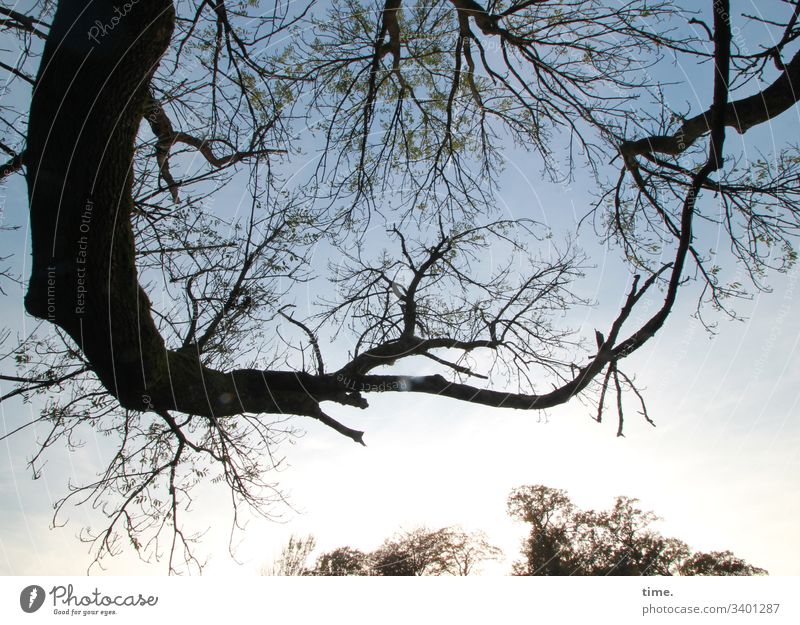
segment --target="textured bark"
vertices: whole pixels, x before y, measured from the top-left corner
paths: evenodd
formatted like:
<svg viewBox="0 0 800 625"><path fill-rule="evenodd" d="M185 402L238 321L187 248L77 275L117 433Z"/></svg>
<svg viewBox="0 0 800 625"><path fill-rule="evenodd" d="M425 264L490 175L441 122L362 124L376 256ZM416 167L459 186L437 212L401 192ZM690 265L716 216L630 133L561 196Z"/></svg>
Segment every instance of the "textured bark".
<svg viewBox="0 0 800 625"><path fill-rule="evenodd" d="M137 283L133 235L130 221L133 147L150 78L170 39L174 17L173 7L167 0L138 3L96 42L88 34L95 23L110 24L114 15L112 2L95 2L88 6L77 3L60 2L45 48L32 100L26 159L32 235L32 271L25 303L29 313L58 324L80 345L103 384L127 406L141 408L144 390L164 377L167 366L163 341L151 321L149 301Z"/></svg>
<svg viewBox="0 0 800 625"><path fill-rule="evenodd" d="M169 0L147 0L132 5L129 12L120 18L112 2L60 2L44 52L32 101L26 158L32 238L32 270L25 302L28 313L59 325L81 348L104 387L129 409L179 410L186 413L218 416L246 411L315 414L319 407L309 397L310 376L249 370L224 373L203 367L196 353L168 350L152 319L149 299L138 283L132 226L132 166L134 143L146 105L150 78L170 41L175 13ZM92 31L98 22L107 28Z"/></svg>

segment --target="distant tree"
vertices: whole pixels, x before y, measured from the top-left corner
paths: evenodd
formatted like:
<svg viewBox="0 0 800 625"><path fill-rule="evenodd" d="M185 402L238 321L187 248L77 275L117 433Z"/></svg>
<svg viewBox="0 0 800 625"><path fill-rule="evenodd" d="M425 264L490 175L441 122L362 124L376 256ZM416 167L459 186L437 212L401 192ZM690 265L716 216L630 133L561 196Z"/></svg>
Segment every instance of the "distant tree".
<svg viewBox="0 0 800 625"><path fill-rule="evenodd" d="M396 540L388 539L379 549L372 553L370 558L372 563L371 574L381 576L421 576L429 574L429 567L433 560L433 556L429 552L429 548L425 541L413 538L409 540Z"/></svg>
<svg viewBox="0 0 800 625"><path fill-rule="evenodd" d="M359 550L349 547L341 547L329 552L322 554L317 560L313 573L314 575L335 576L361 576L370 574L369 555Z"/></svg>
<svg viewBox="0 0 800 625"><path fill-rule="evenodd" d="M530 534L523 547L525 561L514 564L514 573L521 575L531 574L544 575L566 575L578 567L578 557L574 550L571 538L571 528L576 508L564 491L541 486L529 486L515 489L508 498L508 513L513 518L531 524Z"/></svg>
<svg viewBox="0 0 800 625"><path fill-rule="evenodd" d="M316 540L314 536L310 535L303 537L292 535L279 556L274 561L271 566L267 567L263 572L264 575L275 576L301 576L310 574L308 566L308 560L316 545Z"/></svg>
<svg viewBox="0 0 800 625"><path fill-rule="evenodd" d="M478 571L481 564L486 561L502 558L502 551L489 543L486 535L482 532L467 533L460 529L451 527L438 531L436 545L439 556L437 562L438 574L447 574L457 576L466 576Z"/></svg>
<svg viewBox="0 0 800 625"><path fill-rule="evenodd" d="M516 575L597 575L607 576L658 575L762 575L768 572L736 557L730 552L693 553L683 541L665 537L650 527L658 518L654 513L637 508L637 499L618 497L613 508L607 511L579 510L564 491L535 484L514 489L508 498L508 511L511 517L531 525L530 533L523 543L523 558L512 566Z"/></svg>
<svg viewBox="0 0 800 625"><path fill-rule="evenodd" d="M699 552L694 554L681 564L680 575L711 576L735 576L762 575L768 573L763 569L753 566L738 558L731 551L705 553Z"/></svg>
<svg viewBox="0 0 800 625"><path fill-rule="evenodd" d="M476 572L482 562L499 558L502 554L501 550L489 543L483 532L468 533L457 527L448 527L435 530L421 527L400 532L389 538L376 550L369 555L346 546L324 554L318 558L313 574L320 575L369 575L384 576L469 575Z"/></svg>
<svg viewBox="0 0 800 625"><path fill-rule="evenodd" d="M387 540L372 556L374 574L394 576L413 575L446 575L465 576L475 572L482 562L499 558L502 554L500 549L490 544L482 532L468 533L457 527L448 527L432 531L422 527L410 531L402 532Z"/></svg>

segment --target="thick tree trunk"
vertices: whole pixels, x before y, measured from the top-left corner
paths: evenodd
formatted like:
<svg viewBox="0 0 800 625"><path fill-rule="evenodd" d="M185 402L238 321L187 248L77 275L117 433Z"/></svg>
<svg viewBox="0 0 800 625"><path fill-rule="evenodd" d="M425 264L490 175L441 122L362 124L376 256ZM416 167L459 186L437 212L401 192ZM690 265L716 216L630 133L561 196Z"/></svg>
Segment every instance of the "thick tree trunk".
<svg viewBox="0 0 800 625"><path fill-rule="evenodd" d="M110 0L90 3L60 2L47 40L32 99L26 159L32 235L32 271L25 303L29 313L58 324L79 344L103 384L127 406L141 408L146 388L165 376L167 363L163 341L151 321L149 301L138 285L131 223L133 150L149 80L169 42L175 14L170 0L140 1L117 10Z"/></svg>
<svg viewBox="0 0 800 625"><path fill-rule="evenodd" d="M89 3L60 2L45 49L32 101L26 158L33 259L25 306L30 314L58 325L77 343L105 388L125 407L135 410L176 410L195 415L220 416L249 412L288 412L323 418L317 401L327 399L358 405L364 404L331 376L315 377L304 373L246 370L225 373L204 367L196 353L168 350L151 316L149 299L138 283L131 218L133 146L146 105L150 79L169 44L175 17L171 0L141 0L123 5L106 0Z"/></svg>
<svg viewBox="0 0 800 625"><path fill-rule="evenodd" d="M25 303L28 313L61 326L81 348L104 387L129 409L177 410L194 414L218 416L246 411L311 413L318 408L303 388L311 383L301 375L244 370L228 374L204 368L196 354L168 350L151 317L149 300L138 284L132 227L132 167L134 143L144 111L150 78L170 42L175 13L170 0L141 0L123 5L106 0L90 3L60 2L45 49L32 101L26 159L32 235L32 271Z"/></svg>

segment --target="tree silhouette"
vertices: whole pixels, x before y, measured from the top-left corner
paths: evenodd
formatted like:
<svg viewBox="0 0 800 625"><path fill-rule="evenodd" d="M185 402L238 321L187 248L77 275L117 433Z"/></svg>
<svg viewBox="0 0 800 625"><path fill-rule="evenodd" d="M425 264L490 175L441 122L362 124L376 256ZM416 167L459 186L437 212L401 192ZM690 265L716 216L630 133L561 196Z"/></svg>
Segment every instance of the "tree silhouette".
<svg viewBox="0 0 800 625"><path fill-rule="evenodd" d="M3 177L23 172L28 188L32 259L24 307L42 326L7 352L23 369L2 399L46 393L49 401L36 422L48 428L31 466L38 472L43 451L59 441L75 444L83 427L116 437L118 449L96 480L72 487L55 512L74 501L90 501L108 516L105 527L87 534L98 560L129 543L146 558L161 553L165 537L171 568L194 561L191 548L196 535L182 529L192 487L211 476L226 482L235 508L246 503L267 516L282 494L266 477L279 460L272 452L295 428L288 415L308 416L361 444L364 434L327 415L323 402L366 410L370 395L424 393L487 406L541 411L581 395L597 401L599 421L609 390L617 396L619 435L623 426L623 393L634 385L620 364L663 328L687 279L695 277L704 288L701 300L727 310L727 297L743 294L742 284L725 285L695 226L708 220L726 233L735 259L760 289L768 269L785 270L793 261L798 220L797 147L787 143L768 160L750 163L725 149L726 127L743 134L795 106L800 54L790 54L798 33L798 2L777 1L774 21L732 14L727 0L708 1L709 23L668 0L619 3L600 0L490 1L335 0L320 6L216 0L75 3L40 0L26 13L0 7L2 36L18 43L23 55L4 67L16 96L2 110ZM552 180L567 181L580 170L593 177L598 196L587 209L607 243L618 246L631 272L626 296L613 322L595 332L591 349L560 323L565 311L584 302L573 285L588 265L578 251L531 220L499 218L496 202L503 147L513 142L529 152ZM675 55L699 63L714 92L701 111L671 111L654 70ZM741 49L731 35L733 21L758 21L768 44L757 51ZM416 357L434 363L440 373L401 376L392 367ZM225 188L247 189L248 205L235 215L223 208ZM298 288L322 284L311 311L295 310ZM328 272L310 262L317 246L328 246L338 264ZM489 249L503 260L490 270L480 262ZM311 172L298 166L319 151ZM641 307L645 296L657 298L655 309ZM328 338L340 347L323 353Z"/></svg>
<svg viewBox="0 0 800 625"><path fill-rule="evenodd" d="M309 574L308 561L316 546L316 539L312 534L304 537L292 535L287 543L283 548L279 556L275 559L271 565L264 569L263 574L271 576L301 576Z"/></svg>
<svg viewBox="0 0 800 625"><path fill-rule="evenodd" d="M319 575L427 576L451 575L464 576L474 574L485 561L498 559L502 553L498 548L490 544L482 532L466 532L456 527L447 527L436 530L419 527L411 530L402 531L389 538L375 551L367 553L348 547L343 547L321 555L318 559L312 574Z"/></svg>
<svg viewBox="0 0 800 625"><path fill-rule="evenodd" d="M530 532L523 545L523 559L514 564L514 573L518 575L586 575L609 576L654 575L761 575L767 572L738 558L730 552L693 553L683 541L663 536L651 527L657 516L638 508L636 499L618 497L613 508L607 511L579 510L563 490L536 485L513 489L508 500L508 511L511 517L531 525Z"/></svg>
<svg viewBox="0 0 800 625"><path fill-rule="evenodd" d="M685 575L720 576L755 575L766 574L765 570L755 567L740 559L729 551L704 553L700 552L693 554L681 563L680 574Z"/></svg>
<svg viewBox="0 0 800 625"><path fill-rule="evenodd" d="M326 552L319 557L312 572L314 575L333 576L361 576L370 574L369 555L357 549L346 547L340 547L330 552Z"/></svg>

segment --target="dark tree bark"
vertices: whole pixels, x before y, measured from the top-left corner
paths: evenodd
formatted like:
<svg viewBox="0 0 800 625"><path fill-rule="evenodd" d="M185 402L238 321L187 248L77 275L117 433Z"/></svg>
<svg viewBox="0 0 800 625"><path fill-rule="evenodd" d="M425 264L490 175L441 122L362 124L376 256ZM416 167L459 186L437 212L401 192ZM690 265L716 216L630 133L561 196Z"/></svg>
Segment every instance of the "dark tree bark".
<svg viewBox="0 0 800 625"><path fill-rule="evenodd" d="M792 59L785 67L779 77L764 89L751 96L730 102L726 105L724 116L726 125L735 129L741 134L753 127L768 121L796 105L799 96L796 85L800 84L800 51ZM638 154L659 153L673 155L677 155L685 151L701 137L710 133L714 110L708 110L685 121L674 135L654 136L624 143L620 148L624 156L629 157Z"/></svg>
<svg viewBox="0 0 800 625"><path fill-rule="evenodd" d="M138 285L131 222L132 157L150 77L169 44L175 12L170 1L137 3L125 17L114 16L112 2L96 2L86 7L73 3L59 3L45 48L32 101L26 158L32 237L32 271L25 303L28 313L61 326L82 349L103 385L127 407L141 409L148 393L160 398L168 375L168 358L163 341L151 320L149 299ZM96 22L111 25L113 17L118 23L96 42L88 34Z"/></svg>
<svg viewBox="0 0 800 625"><path fill-rule="evenodd" d="M84 8L73 3L59 3L41 65L32 102L26 159L31 221L33 264L25 305L30 314L57 324L78 344L105 388L127 409L177 410L196 415L218 416L247 412L288 412L318 417L319 408L312 396L331 398L341 393L329 379L320 383L303 374L241 370L227 374L205 367L193 350L169 351L152 318L149 299L138 283L131 223L132 199L132 167L134 143L147 103L149 81L169 43L175 14L169 0L137 3L122 17L116 16L112 2L96 2ZM87 35L99 22L105 26L95 40Z"/></svg>

